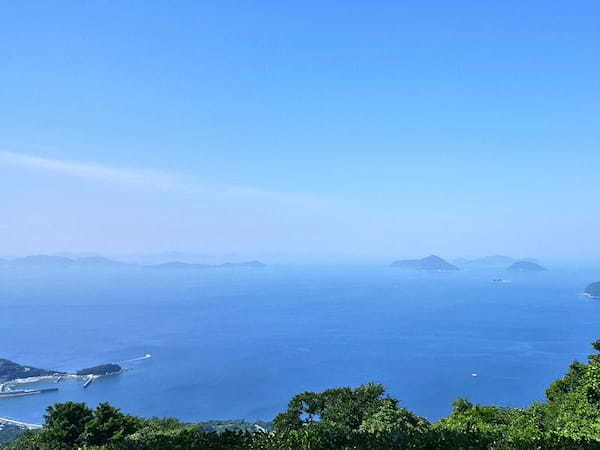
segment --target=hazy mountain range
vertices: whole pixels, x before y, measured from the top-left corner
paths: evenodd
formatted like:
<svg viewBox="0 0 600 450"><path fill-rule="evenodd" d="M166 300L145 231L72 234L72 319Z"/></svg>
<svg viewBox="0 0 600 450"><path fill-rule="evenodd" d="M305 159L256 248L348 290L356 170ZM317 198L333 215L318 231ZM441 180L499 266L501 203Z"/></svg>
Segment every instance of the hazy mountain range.
<svg viewBox="0 0 600 450"><path fill-rule="evenodd" d="M534 262L528 261L522 260L524 261L518 261L509 266L507 270L517 272L537 272L546 271L547 269L538 264Z"/></svg>
<svg viewBox="0 0 600 450"><path fill-rule="evenodd" d="M251 261L236 263L226 263L214 265L210 264L200 264L186 263L178 261L152 265L143 266L147 268L168 270L173 269L173 270L184 269L196 269L219 268L251 267L255 268L260 267L265 267L266 265L259 261Z"/></svg>
<svg viewBox="0 0 600 450"><path fill-rule="evenodd" d="M53 267L58 268L81 267L98 268L107 267L137 267L161 269L190 269L213 268L258 267L263 267L266 265L259 261L227 262L220 264L197 264L178 261L173 261L157 264L144 264L128 263L98 256L70 257L55 255L32 255L13 259L0 259L0 266L20 268L36 268Z"/></svg>

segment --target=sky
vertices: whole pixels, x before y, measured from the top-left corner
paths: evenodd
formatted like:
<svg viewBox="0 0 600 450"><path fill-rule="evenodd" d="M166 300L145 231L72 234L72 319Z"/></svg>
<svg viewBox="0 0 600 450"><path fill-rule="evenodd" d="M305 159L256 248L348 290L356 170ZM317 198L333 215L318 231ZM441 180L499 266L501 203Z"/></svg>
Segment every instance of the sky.
<svg viewBox="0 0 600 450"><path fill-rule="evenodd" d="M437 254L447 257L499 254L557 260L600 260L600 10L599 2L495 1L243 1L99 1L3 2L0 9L0 256L58 252L153 253L172 251L292 261L375 261Z"/></svg>

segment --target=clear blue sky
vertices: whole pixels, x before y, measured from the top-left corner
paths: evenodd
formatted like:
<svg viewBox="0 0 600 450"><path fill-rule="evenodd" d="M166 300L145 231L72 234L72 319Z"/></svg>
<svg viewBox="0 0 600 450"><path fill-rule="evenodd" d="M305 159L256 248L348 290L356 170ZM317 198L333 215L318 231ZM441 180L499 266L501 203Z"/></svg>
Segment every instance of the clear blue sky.
<svg viewBox="0 0 600 450"><path fill-rule="evenodd" d="M152 252L171 250L264 257L278 255L305 260L348 258L369 260L437 253L449 257L499 253L557 259L600 260L600 4L596 1L560 2L534 1L404 1L219 1L197 2L5 2L0 8L0 215L0 255L61 251Z"/></svg>

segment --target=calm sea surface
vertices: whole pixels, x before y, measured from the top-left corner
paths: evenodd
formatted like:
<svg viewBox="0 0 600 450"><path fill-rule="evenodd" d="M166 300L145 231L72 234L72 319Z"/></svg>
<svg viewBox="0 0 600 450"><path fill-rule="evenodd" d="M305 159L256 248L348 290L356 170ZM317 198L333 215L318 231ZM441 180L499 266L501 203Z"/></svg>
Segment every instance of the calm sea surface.
<svg viewBox="0 0 600 450"><path fill-rule="evenodd" d="M129 370L122 375L94 382L86 391L77 381L58 384L60 392L37 396L0 400L0 416L36 423L41 421L46 406L61 401L110 402L129 413L145 416L172 416L187 421L233 418L272 419L297 392L347 385L354 386L370 381L381 382L406 407L433 420L447 414L455 397L465 396L475 402L520 407L543 398L546 385L564 373L572 359L584 359L591 351L590 342L600 337L600 301L594 302L579 295L587 284L600 279L600 270L562 267L540 274L511 275L493 270L440 274L408 272L385 267L279 267L240 269L165 271L135 268L111 269L0 270L0 356L28 365L70 371L107 362L118 362ZM500 276L513 280L511 284L492 284L491 279ZM131 361L148 353L151 359Z"/></svg>

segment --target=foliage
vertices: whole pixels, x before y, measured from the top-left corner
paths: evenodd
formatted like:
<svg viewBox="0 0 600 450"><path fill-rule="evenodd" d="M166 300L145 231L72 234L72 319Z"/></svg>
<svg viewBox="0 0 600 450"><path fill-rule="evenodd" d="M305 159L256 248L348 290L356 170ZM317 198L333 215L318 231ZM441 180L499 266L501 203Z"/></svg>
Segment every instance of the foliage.
<svg viewBox="0 0 600 450"><path fill-rule="evenodd" d="M112 374L116 373L121 372L122 368L117 364L109 363L111 364L105 364L89 368L82 369L77 372L77 375L81 376L90 375L95 375L100 376Z"/></svg>

